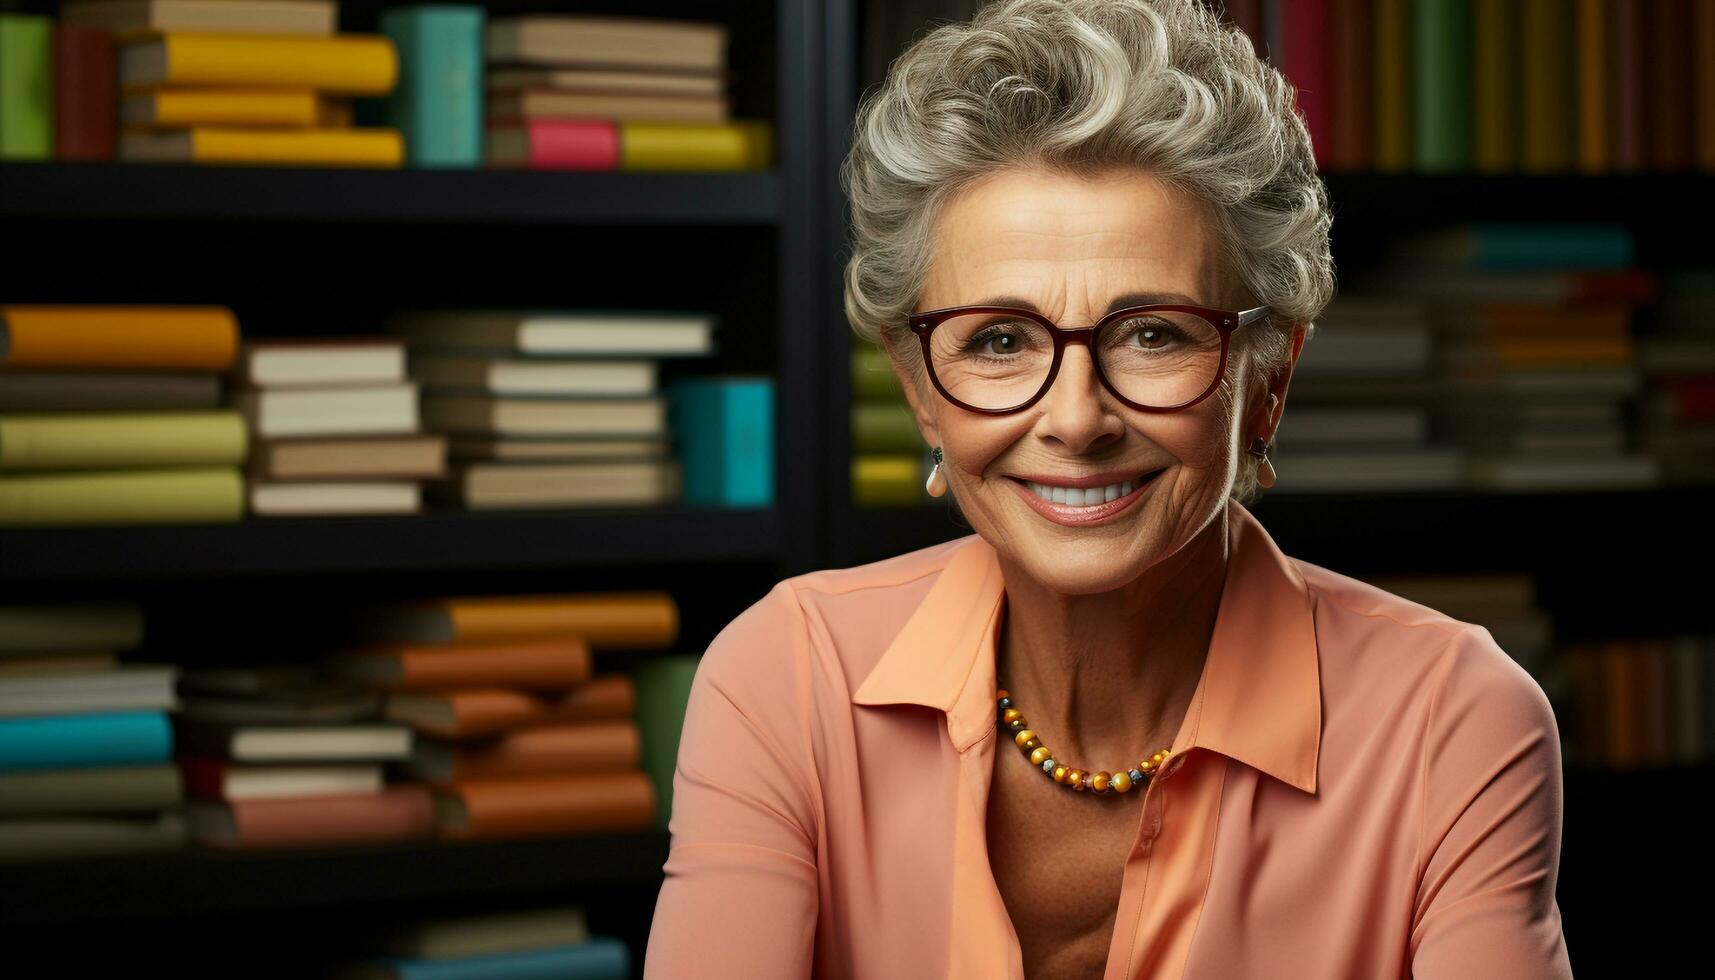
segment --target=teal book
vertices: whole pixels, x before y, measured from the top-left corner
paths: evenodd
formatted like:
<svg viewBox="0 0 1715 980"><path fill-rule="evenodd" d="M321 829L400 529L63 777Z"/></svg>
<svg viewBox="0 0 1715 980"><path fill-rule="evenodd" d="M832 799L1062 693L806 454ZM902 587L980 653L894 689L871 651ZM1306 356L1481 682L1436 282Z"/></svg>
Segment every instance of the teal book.
<svg viewBox="0 0 1715 980"><path fill-rule="evenodd" d="M166 712L157 710L44 716L0 719L0 770L26 770L166 762L171 759L173 739L171 725Z"/></svg>
<svg viewBox="0 0 1715 980"><path fill-rule="evenodd" d="M484 104L485 8L478 6L434 4L387 8L381 12L379 30L394 41L399 57L399 81L383 104L384 124L398 128L404 135L408 165L416 167L481 167L484 157Z"/></svg>
<svg viewBox="0 0 1715 980"><path fill-rule="evenodd" d="M684 503L692 505L744 508L771 507L775 500L774 483L774 381L768 376L731 374L677 379L667 383L668 419L684 474Z"/></svg>
<svg viewBox="0 0 1715 980"><path fill-rule="evenodd" d="M54 154L54 124L55 110L53 21L48 16L0 13L0 159L25 160L50 160Z"/></svg>
<svg viewBox="0 0 1715 980"><path fill-rule="evenodd" d="M1415 77L1412 85L1415 160L1417 170L1425 172L1464 172L1474 169L1474 38L1470 0L1416 0L1412 5L1411 39Z"/></svg>
<svg viewBox="0 0 1715 980"><path fill-rule="evenodd" d="M623 980L632 975L632 964L628 946L617 937L596 935L581 944L533 949L516 952L441 959L411 959L387 957L370 960L371 971L363 975L388 976L404 980Z"/></svg>

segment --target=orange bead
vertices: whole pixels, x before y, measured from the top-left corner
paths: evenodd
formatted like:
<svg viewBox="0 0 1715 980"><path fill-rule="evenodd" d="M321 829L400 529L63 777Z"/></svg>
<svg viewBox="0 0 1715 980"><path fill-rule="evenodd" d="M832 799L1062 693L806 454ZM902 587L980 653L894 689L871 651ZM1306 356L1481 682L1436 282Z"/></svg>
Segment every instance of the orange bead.
<svg viewBox="0 0 1715 980"><path fill-rule="evenodd" d="M1015 743L1022 749L1027 742L1036 737L1036 733L1028 728L1019 730L1015 735Z"/></svg>
<svg viewBox="0 0 1715 980"><path fill-rule="evenodd" d="M1120 793L1124 793L1130 790L1133 784L1128 773L1123 771L1113 774L1111 782L1112 789L1116 792Z"/></svg>
<svg viewBox="0 0 1715 980"><path fill-rule="evenodd" d="M1057 765L1052 773L1052 777L1056 783L1064 784L1068 782L1070 768L1064 765Z"/></svg>
<svg viewBox="0 0 1715 980"><path fill-rule="evenodd" d="M1022 717L1022 713L1016 708L1008 708L1003 712L1002 719L1002 723L1009 723L1017 719Z"/></svg>
<svg viewBox="0 0 1715 980"><path fill-rule="evenodd" d="M1075 790L1081 792L1086 791L1085 779L1087 774L1083 770L1077 769L1073 769L1068 777L1068 784Z"/></svg>
<svg viewBox="0 0 1715 980"><path fill-rule="evenodd" d="M1029 757L1032 765L1040 767L1043 762L1051 757L1051 752L1046 746L1039 746L1032 751Z"/></svg>
<svg viewBox="0 0 1715 980"><path fill-rule="evenodd" d="M999 689L996 693L996 700L1007 698L1010 696L1008 691L1004 689Z"/></svg>
<svg viewBox="0 0 1715 980"><path fill-rule="evenodd" d="M1107 792L1111 781L1111 774L1106 771L1098 771L1091 778L1091 788L1097 792Z"/></svg>

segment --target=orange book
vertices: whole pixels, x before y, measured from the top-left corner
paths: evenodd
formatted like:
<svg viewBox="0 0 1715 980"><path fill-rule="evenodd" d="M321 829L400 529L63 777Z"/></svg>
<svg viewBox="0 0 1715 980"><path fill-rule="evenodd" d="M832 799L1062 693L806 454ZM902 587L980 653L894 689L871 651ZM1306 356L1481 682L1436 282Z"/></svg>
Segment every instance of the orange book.
<svg viewBox="0 0 1715 980"><path fill-rule="evenodd" d="M533 692L510 689L474 689L428 692L401 692L388 695L385 711L389 720L408 724L418 731L448 739L477 737L535 725L575 720L592 721L635 717L637 700L636 681L630 674L612 673L593 676L589 682L563 692Z"/></svg>
<svg viewBox="0 0 1715 980"><path fill-rule="evenodd" d="M1495 349L1502 367L1524 367L1557 364L1624 364L1632 359L1632 348L1629 340L1598 342L1544 340L1505 340L1496 342Z"/></svg>
<svg viewBox="0 0 1715 980"><path fill-rule="evenodd" d="M458 782L436 795L436 822L442 836L451 839L474 839L583 834L615 830L647 828L653 824L658 800L652 782L642 770L487 779Z"/></svg>
<svg viewBox="0 0 1715 980"><path fill-rule="evenodd" d="M642 737L638 724L632 719L582 721L532 727L509 732L491 740L464 744L424 740L416 742L410 768L415 776L437 785L492 778L613 771L641 768Z"/></svg>
<svg viewBox="0 0 1715 980"><path fill-rule="evenodd" d="M194 801L186 803L186 816L191 835L200 844L222 849L250 849L400 842L434 837L434 797L428 786L418 783L390 785L378 793L359 793L245 800L230 802Z"/></svg>
<svg viewBox="0 0 1715 980"><path fill-rule="evenodd" d="M411 605L385 616L378 626L389 638L415 643L442 644L499 641L533 636L568 634L580 636L596 647L664 647L675 641L679 626L678 609L667 592L648 591L482 597L455 597Z"/></svg>
<svg viewBox="0 0 1715 980"><path fill-rule="evenodd" d="M561 636L524 641L483 643L441 647L404 645L372 648L328 657L327 665L336 675L371 688L390 691L479 687L564 688L587 683L594 669L589 644L579 636Z"/></svg>
<svg viewBox="0 0 1715 980"><path fill-rule="evenodd" d="M1637 693L1636 669L1627 644L1616 641L1600 644L1601 679L1606 698L1604 706L1605 732L1605 751L1601 760L1611 769L1628 770L1636 768L1639 754L1637 750L1637 704L1640 699Z"/></svg>
<svg viewBox="0 0 1715 980"><path fill-rule="evenodd" d="M239 335L237 319L230 309L220 306L0 305L0 366L35 368L104 368L179 370L220 372L229 369L236 361Z"/></svg>

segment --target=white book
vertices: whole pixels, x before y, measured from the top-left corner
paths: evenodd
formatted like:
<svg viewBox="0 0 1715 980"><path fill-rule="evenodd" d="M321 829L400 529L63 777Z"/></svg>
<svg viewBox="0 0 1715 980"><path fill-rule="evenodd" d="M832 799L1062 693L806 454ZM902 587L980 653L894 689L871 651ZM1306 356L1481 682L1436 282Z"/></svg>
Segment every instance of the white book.
<svg viewBox="0 0 1715 980"><path fill-rule="evenodd" d="M173 710L178 704L175 687L176 665L129 664L108 672L43 675L0 678L0 717L17 717L126 711Z"/></svg>
<svg viewBox="0 0 1715 980"><path fill-rule="evenodd" d="M404 343L397 339L342 339L334 340L283 338L245 341L241 346L237 370L240 380L252 386L370 385L396 383L406 380Z"/></svg>
<svg viewBox="0 0 1715 980"><path fill-rule="evenodd" d="M249 389L239 393L238 405L245 415L253 434L265 437L314 436L349 434L413 433L419 430L418 393L414 382L391 384L318 388Z"/></svg>
<svg viewBox="0 0 1715 980"><path fill-rule="evenodd" d="M711 354L717 317L711 313L627 311L475 311L434 311L394 315L387 320L387 332L405 336L413 346L500 351L536 355L691 356Z"/></svg>
<svg viewBox="0 0 1715 980"><path fill-rule="evenodd" d="M384 770L380 763L352 765L273 765L261 766L229 765L221 773L221 797L226 800L269 799L353 793L380 793L384 784Z"/></svg>
<svg viewBox="0 0 1715 980"><path fill-rule="evenodd" d="M657 391L657 361L642 359L566 359L464 356L417 351L409 359L410 376L427 391L470 390L502 395L533 396L646 395Z"/></svg>
<svg viewBox="0 0 1715 980"><path fill-rule="evenodd" d="M1275 493L1439 490L1460 488L1465 484L1464 453L1460 448L1431 446L1413 450L1340 452L1311 450L1295 451L1283 443L1277 460L1279 472Z"/></svg>
<svg viewBox="0 0 1715 980"><path fill-rule="evenodd" d="M284 516L358 514L406 514L420 512L422 505L421 484L411 481L252 481L248 488L251 513L264 516Z"/></svg>

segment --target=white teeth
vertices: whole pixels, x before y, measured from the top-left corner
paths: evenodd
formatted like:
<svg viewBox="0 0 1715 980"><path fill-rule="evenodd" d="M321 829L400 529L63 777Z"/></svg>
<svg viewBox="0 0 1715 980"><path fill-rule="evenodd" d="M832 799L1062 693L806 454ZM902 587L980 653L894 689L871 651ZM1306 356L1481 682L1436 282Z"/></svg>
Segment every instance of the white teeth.
<svg viewBox="0 0 1715 980"><path fill-rule="evenodd" d="M1043 499L1056 503L1077 506L1089 506L1108 502L1128 495L1136 489L1139 484L1134 479L1102 487L1086 489L1058 487L1035 482L1027 482L1027 485L1034 494Z"/></svg>

